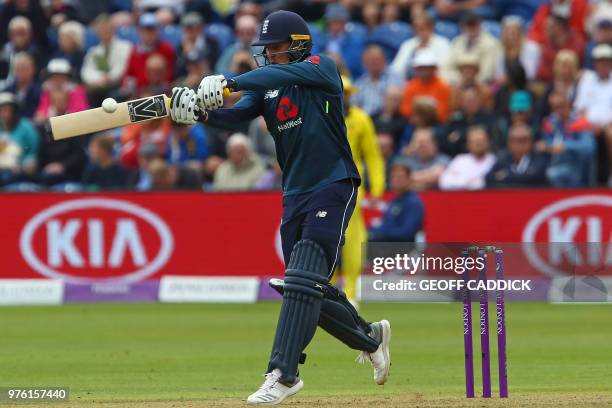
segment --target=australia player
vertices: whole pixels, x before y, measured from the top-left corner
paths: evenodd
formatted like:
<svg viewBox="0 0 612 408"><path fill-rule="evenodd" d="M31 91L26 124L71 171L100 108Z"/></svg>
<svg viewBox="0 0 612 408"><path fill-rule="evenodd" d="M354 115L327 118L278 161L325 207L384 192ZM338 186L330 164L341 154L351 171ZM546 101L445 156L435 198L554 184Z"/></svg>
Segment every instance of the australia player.
<svg viewBox="0 0 612 408"><path fill-rule="evenodd" d="M343 105L343 85L335 63L325 55L311 55L312 42L308 26L299 15L286 11L278 11L268 15L262 24L259 39L253 44L265 47L262 54L256 55L258 69L230 79L217 75L204 77L197 91L186 88L174 88L171 102L171 116L177 123L192 124L199 120L212 126L229 127L237 123L251 120L262 114L275 143L277 158L283 173L283 211L281 229L282 250L286 267L284 282L276 283L275 288L284 294L264 384L246 400L252 404L277 404L300 390L304 385L298 374L298 364L306 358L303 352L313 337L318 325L350 347L361 351L360 358L371 362L374 368L374 381L382 385L387 379L390 364L389 347L391 332L388 320L370 323L361 318L342 292L328 283L338 262L347 226L355 205L360 176L353 160L346 133ZM222 108L224 88L243 92L240 100L231 108Z"/></svg>

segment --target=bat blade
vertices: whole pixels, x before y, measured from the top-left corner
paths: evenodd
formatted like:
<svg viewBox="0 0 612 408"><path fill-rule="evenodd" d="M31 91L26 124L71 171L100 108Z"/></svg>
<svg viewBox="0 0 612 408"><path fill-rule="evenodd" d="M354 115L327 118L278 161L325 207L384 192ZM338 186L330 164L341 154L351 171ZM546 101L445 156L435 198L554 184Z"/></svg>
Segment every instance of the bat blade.
<svg viewBox="0 0 612 408"><path fill-rule="evenodd" d="M166 117L169 115L169 107L170 99L165 95L162 94L135 100L119 103L116 110L111 113L106 112L101 108L96 108L55 117L50 118L50 123L53 139L58 140L97 132L124 126L135 123Z"/></svg>

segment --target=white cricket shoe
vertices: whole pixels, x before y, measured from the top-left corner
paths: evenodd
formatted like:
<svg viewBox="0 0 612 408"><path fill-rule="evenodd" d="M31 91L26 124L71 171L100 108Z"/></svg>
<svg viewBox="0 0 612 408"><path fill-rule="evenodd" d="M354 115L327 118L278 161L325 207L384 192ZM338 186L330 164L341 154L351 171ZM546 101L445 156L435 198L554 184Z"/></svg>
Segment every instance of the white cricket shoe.
<svg viewBox="0 0 612 408"><path fill-rule="evenodd" d="M274 369L272 372L265 374L265 380L262 386L254 393L247 398L247 403L250 404L275 405L280 403L290 396L295 394L303 388L304 384L302 380L298 378L296 382L293 386L288 386L281 383L280 381L282 373L279 369Z"/></svg>
<svg viewBox="0 0 612 408"><path fill-rule="evenodd" d="M390 323L386 320L384 320L371 324L372 330L370 336L381 342L378 348L374 353L369 353L364 351L357 357L357 361L362 364L368 361L371 363L374 369L374 380L376 384L383 385L386 381L389 375L390 361L390 356L389 345L391 337L391 330Z"/></svg>

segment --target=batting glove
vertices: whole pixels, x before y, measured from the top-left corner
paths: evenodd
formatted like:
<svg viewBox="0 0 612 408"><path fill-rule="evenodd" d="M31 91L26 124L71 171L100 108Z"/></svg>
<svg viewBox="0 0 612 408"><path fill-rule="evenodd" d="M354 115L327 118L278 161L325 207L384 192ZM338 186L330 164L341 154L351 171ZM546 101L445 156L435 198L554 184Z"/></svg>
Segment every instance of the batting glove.
<svg viewBox="0 0 612 408"><path fill-rule="evenodd" d="M172 93L170 108L171 119L175 122L181 124L191 125L197 122L199 116L200 110L196 102L196 95L195 91L187 87L174 87Z"/></svg>
<svg viewBox="0 0 612 408"><path fill-rule="evenodd" d="M207 110L212 110L217 109L223 106L223 99L224 89L227 85L227 82L223 75L213 75L204 77L199 86L197 92L197 104L202 111Z"/></svg>

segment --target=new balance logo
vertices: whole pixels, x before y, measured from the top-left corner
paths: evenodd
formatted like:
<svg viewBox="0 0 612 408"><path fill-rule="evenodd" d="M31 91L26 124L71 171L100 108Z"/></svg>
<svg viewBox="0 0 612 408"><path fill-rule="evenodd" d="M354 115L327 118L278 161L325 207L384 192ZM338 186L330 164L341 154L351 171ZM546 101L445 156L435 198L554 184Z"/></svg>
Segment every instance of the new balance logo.
<svg viewBox="0 0 612 408"><path fill-rule="evenodd" d="M279 93L279 92L278 88L277 90L271 90L267 91L265 95L264 94L264 99L272 99L277 97Z"/></svg>
<svg viewBox="0 0 612 408"><path fill-rule="evenodd" d="M315 216L317 218L325 218L327 214L327 211L318 211Z"/></svg>

